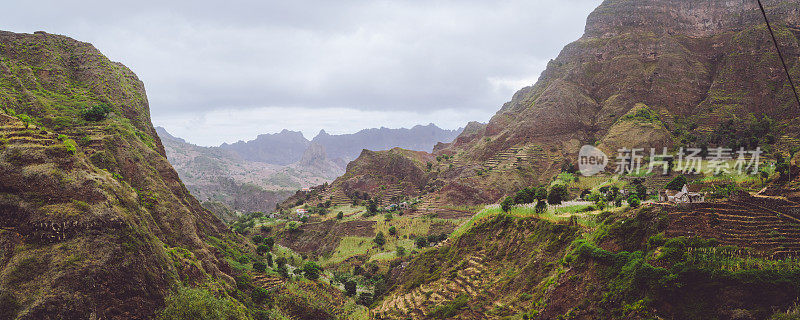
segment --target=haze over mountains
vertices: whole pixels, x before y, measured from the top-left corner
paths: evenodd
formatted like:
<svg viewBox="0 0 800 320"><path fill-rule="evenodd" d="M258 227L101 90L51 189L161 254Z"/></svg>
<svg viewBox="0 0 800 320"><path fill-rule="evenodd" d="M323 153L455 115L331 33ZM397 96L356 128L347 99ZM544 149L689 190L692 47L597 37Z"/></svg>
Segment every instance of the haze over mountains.
<svg viewBox="0 0 800 320"><path fill-rule="evenodd" d="M299 132L284 130L280 133L259 135L256 139L213 147L202 147L188 143L183 139L172 136L164 128L158 127L156 129L163 142L168 158L191 193L224 219L232 218L230 210L218 210L226 206L231 209L248 212L272 210L277 203L301 188L329 182L344 173L347 163L357 157L363 149L376 150L386 150L396 147L430 152L437 143L452 141L463 129L446 130L431 124L425 126L417 125L410 129L395 129L383 128L365 129L353 134L329 135L323 130L310 141Z"/></svg>
<svg viewBox="0 0 800 320"><path fill-rule="evenodd" d="M322 130L311 140L307 140L301 132L284 130L279 133L259 135L256 139L247 142L241 141L231 144L222 144L219 148L234 151L246 160L285 165L299 161L308 147L315 143L321 145L331 159L339 158L347 162L356 159L363 149L374 150L386 150L396 147L414 150L431 152L436 142L449 142L459 135L463 129L449 130L442 129L431 123L426 126L418 125L411 128L390 129L384 127L367 129L351 134L331 135Z"/></svg>

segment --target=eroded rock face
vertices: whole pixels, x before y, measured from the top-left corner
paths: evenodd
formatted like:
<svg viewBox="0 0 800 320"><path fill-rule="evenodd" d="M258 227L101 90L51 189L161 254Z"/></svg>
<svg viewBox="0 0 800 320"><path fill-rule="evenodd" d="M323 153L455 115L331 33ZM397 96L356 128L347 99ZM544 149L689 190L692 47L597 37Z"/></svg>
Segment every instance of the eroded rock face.
<svg viewBox="0 0 800 320"><path fill-rule="evenodd" d="M755 1L616 0L603 2L588 18L585 33L580 39L566 46L548 66L534 85L519 90L496 114L488 124L471 123L452 143L437 145L433 155L453 157L433 164L433 189L451 203L490 203L522 187L546 182L560 171L565 161L574 162L581 145L599 145L613 153L619 147L661 148L703 142L727 120L769 117L777 121L775 138L797 131L797 126L787 125L800 114L763 19ZM800 79L800 3L788 1L763 1L768 15L772 21L783 52L795 78ZM645 105L659 121L652 123L623 121L639 105Z"/></svg>
<svg viewBox="0 0 800 320"><path fill-rule="evenodd" d="M23 34L0 32L0 201L0 290L4 303L15 306L13 314L22 319L62 318L67 319L128 319L153 318L174 286L213 280L223 286L230 285L233 279L224 272L228 267L205 241L209 236L224 238L230 236L225 226L190 195L166 159L163 147L150 122L148 104L142 82L127 68L109 60L91 45L65 37L43 33ZM86 121L81 114L96 105L106 105L112 111L104 120ZM169 252L178 246L191 252L191 261L173 259Z"/></svg>
<svg viewBox="0 0 800 320"><path fill-rule="evenodd" d="M690 134L701 138L731 117L768 116L783 123L798 117L798 110L756 2L752 1L699 1L653 0L649 1L606 1L589 16L584 36L565 47L556 59L552 60L535 85L521 89L500 109L483 130L466 130L453 144L436 150L444 154L464 153L464 159L484 162L505 150L535 145L563 150L560 157L548 157L538 166L548 167L547 160L572 159L577 150L576 145L613 141L615 146L630 144L657 147L670 146L682 139L676 132L688 126ZM765 6L774 25L785 56L796 77L800 78L797 68L800 64L800 4L794 2L766 1ZM629 132L619 120L638 104L645 104L660 118L661 125L650 128L639 126ZM539 174L549 175L554 173L540 170Z"/></svg>

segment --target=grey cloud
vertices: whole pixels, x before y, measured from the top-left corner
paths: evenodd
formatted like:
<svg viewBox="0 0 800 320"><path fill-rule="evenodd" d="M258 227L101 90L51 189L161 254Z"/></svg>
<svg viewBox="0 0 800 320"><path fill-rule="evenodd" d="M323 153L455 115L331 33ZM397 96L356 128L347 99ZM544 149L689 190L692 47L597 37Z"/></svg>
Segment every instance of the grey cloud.
<svg viewBox="0 0 800 320"><path fill-rule="evenodd" d="M448 109L494 111L523 85L533 83L549 59L554 58L562 46L580 36L588 13L599 4L599 0L549 1L173 1L140 1L117 4L106 1L22 1L4 5L4 12L14 12L0 21L0 29L22 32L41 30L62 34L93 43L103 52L133 69L147 85L153 117L190 115L222 109L247 109L261 107L346 108L373 111L404 111L429 112Z"/></svg>

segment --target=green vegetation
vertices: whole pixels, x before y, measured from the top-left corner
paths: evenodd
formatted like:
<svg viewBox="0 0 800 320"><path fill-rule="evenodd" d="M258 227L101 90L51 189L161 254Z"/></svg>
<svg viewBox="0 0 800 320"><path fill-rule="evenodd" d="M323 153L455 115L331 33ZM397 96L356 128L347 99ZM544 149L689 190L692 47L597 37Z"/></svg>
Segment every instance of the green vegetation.
<svg viewBox="0 0 800 320"><path fill-rule="evenodd" d="M108 105L104 104L95 105L84 111L83 110L82 117L87 121L91 121L95 122L99 121L104 120L111 111L111 109Z"/></svg>
<svg viewBox="0 0 800 320"><path fill-rule="evenodd" d="M665 186L665 189L674 190L678 191L682 189L683 186L687 184L687 180L685 176L681 175L678 175Z"/></svg>
<svg viewBox="0 0 800 320"><path fill-rule="evenodd" d="M445 303L439 305L434 308L430 316L435 319L446 319L450 318L466 306L469 300L469 296L465 294L460 294L452 300Z"/></svg>
<svg viewBox="0 0 800 320"><path fill-rule="evenodd" d="M207 290L180 287L179 290L167 299L165 308L159 315L158 319L171 320L217 320L222 319L226 320L249 319L246 310L232 298L225 297L219 298Z"/></svg>

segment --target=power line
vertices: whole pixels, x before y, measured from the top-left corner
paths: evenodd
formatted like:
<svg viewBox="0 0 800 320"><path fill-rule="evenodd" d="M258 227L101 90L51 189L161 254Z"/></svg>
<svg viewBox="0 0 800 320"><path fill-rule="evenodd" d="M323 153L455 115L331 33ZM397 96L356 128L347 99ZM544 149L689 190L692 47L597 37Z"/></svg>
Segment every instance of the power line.
<svg viewBox="0 0 800 320"><path fill-rule="evenodd" d="M777 41L770 23L768 19L764 8L761 2L761 0L757 0L758 4L766 23L768 29L773 41L775 47L791 87L799 107L800 107L800 97L796 89L788 68L786 64L783 56Z"/></svg>

